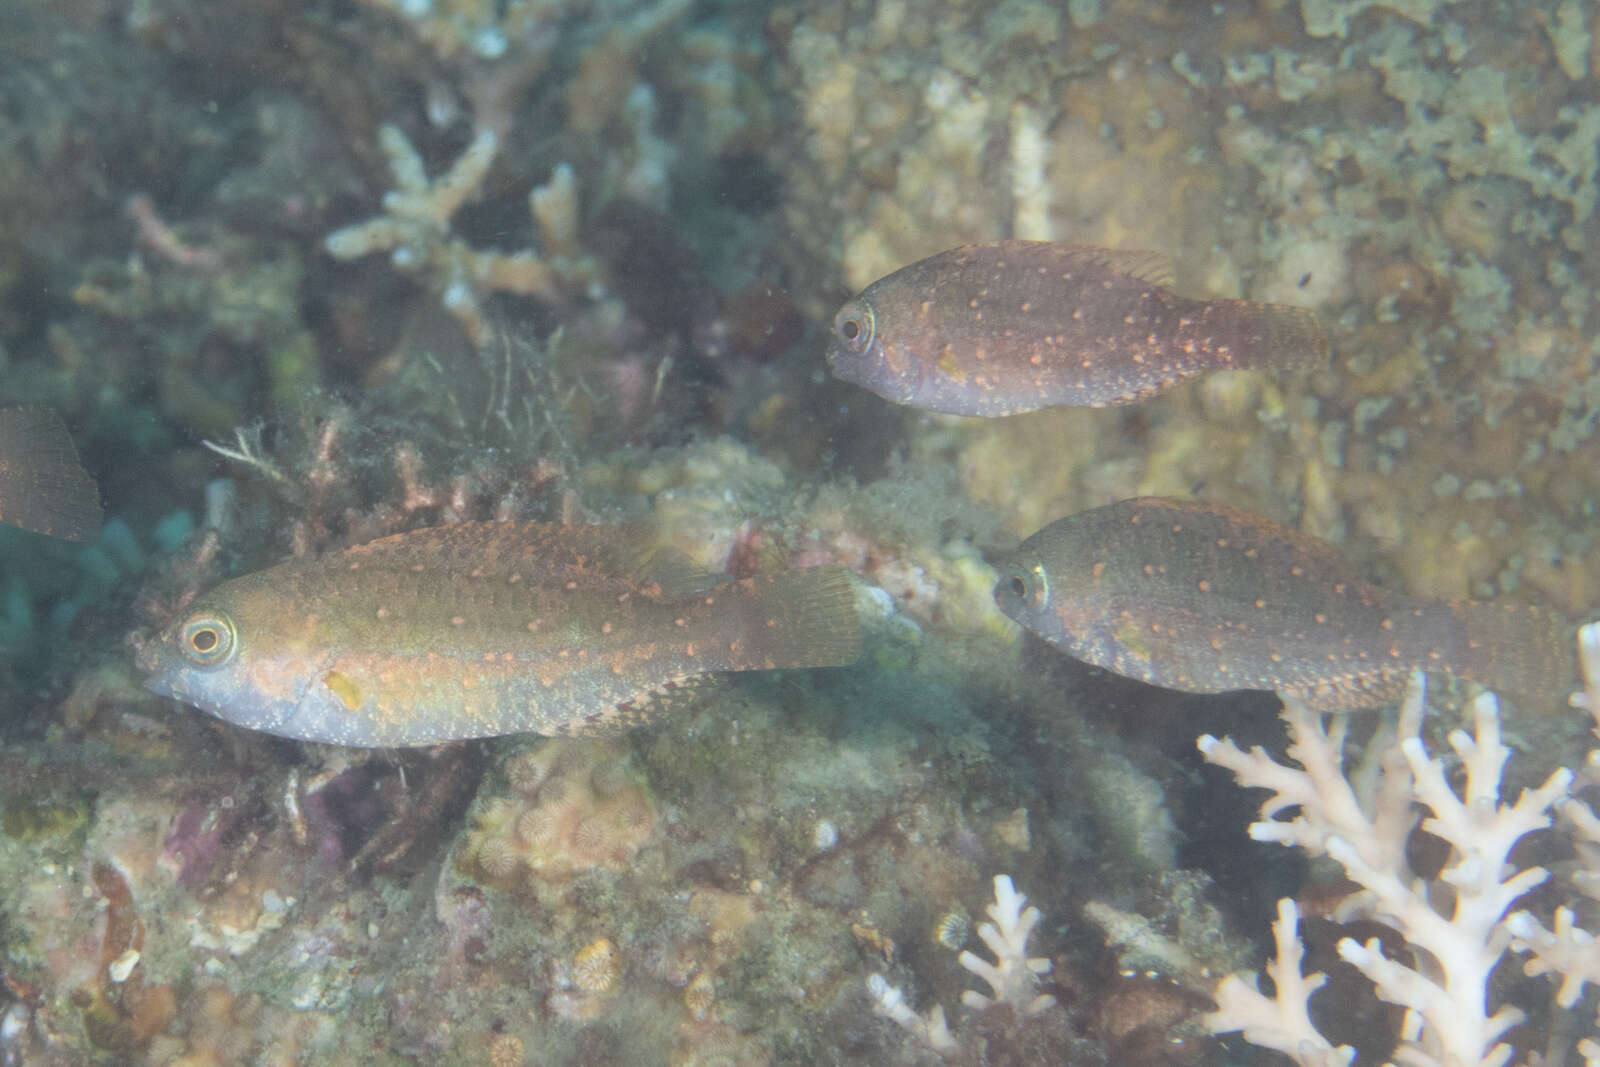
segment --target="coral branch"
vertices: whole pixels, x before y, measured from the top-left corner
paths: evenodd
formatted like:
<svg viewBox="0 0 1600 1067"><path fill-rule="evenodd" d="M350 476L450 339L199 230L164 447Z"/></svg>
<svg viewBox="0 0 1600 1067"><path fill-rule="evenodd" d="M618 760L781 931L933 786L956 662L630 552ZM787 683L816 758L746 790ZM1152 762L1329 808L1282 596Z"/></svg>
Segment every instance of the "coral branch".
<svg viewBox="0 0 1600 1067"><path fill-rule="evenodd" d="M1254 982L1235 975L1225 978L1214 991L1217 1010L1204 1016L1203 1023L1213 1033L1240 1031L1247 1042L1284 1053L1302 1067L1345 1067L1354 1061L1355 1051L1347 1046L1334 1047L1318 1032L1309 1017L1309 996L1324 984L1327 977L1321 973L1306 974L1302 972L1303 949L1298 938L1299 911L1293 901L1286 898L1278 901L1278 917L1272 926L1277 954L1265 967L1276 988L1271 1000L1261 993Z"/></svg>
<svg viewBox="0 0 1600 1067"><path fill-rule="evenodd" d="M990 986L989 996L969 989L962 994L963 1004L976 1011L983 1011L997 1004L1009 1004L1020 1021L1056 1005L1055 997L1037 993L1037 976L1050 972L1051 960L1027 957L1027 941L1042 916L1036 907L1026 907L1027 896L1018 892L1007 874L994 877L995 899L986 909L993 922L981 924L977 933L996 957L992 963L964 950L957 961ZM942 1054L954 1053L960 1045L946 1024L943 1008L935 1005L926 1016L920 1016L905 1002L900 988L891 986L883 976L875 973L867 978L867 989L876 1013L891 1019L930 1048Z"/></svg>
<svg viewBox="0 0 1600 1067"><path fill-rule="evenodd" d="M1510 1058L1512 1048L1500 1040L1523 1016L1511 1006L1489 1011L1490 976L1512 941L1536 955L1529 973L1551 970L1564 974L1563 995L1576 999L1595 962L1587 936L1558 914L1559 935L1523 913L1507 918L1510 905L1548 878L1543 867L1518 870L1508 862L1513 847L1527 834L1550 826L1551 811L1567 800L1573 777L1564 767L1508 805L1501 800L1502 772L1511 752L1501 741L1497 699L1486 693L1472 702L1473 732L1452 731L1449 740L1466 774L1460 789L1451 788L1442 761L1431 757L1417 733L1424 693L1421 675L1413 677L1404 704L1400 737L1384 758L1382 778L1365 804L1342 770L1342 725L1332 729L1294 701L1284 702L1297 768L1277 763L1259 748L1247 755L1228 742L1202 736L1198 745L1208 760L1231 769L1243 785L1274 790L1250 832L1255 839L1278 841L1333 858L1362 889L1340 907L1341 916L1364 915L1391 926L1403 936L1416 960L1409 965L1384 954L1378 941L1341 940L1338 953L1372 982L1379 997L1408 1009L1408 1019L1393 1062L1421 1067L1498 1067ZM1218 986L1219 1010L1206 1019L1213 1031L1246 1030L1245 1039L1295 1055L1326 1055L1303 1004L1320 984L1320 975L1301 976L1292 904L1283 902L1274 929L1279 951L1269 970L1279 989L1271 1002L1235 976ZM1412 804L1428 812L1423 828L1451 847L1437 886L1431 887L1408 866L1404 835L1415 822ZM1299 810L1288 822L1274 818L1292 806Z"/></svg>
<svg viewBox="0 0 1600 1067"><path fill-rule="evenodd" d="M997 958L992 964L965 950L958 958L959 963L991 986L990 996L969 990L963 993L963 1003L976 1010L983 1010L998 1002L1010 1003L1022 1014L1034 1014L1055 1004L1054 997L1035 994L1036 976L1050 972L1051 964L1048 959L1026 957L1026 942L1041 916L1036 907L1024 907L1027 897L1017 892L1009 876L999 875L994 878L996 898L986 909L994 922L981 924L977 933Z"/></svg>
<svg viewBox="0 0 1600 1067"><path fill-rule="evenodd" d="M328 253L341 261L387 250L397 268L426 275L444 307L460 321L474 343L483 348L493 337L481 304L490 292L512 292L555 302L564 286L583 286L593 279L596 266L591 258L574 254L577 211L576 182L570 167L559 164L549 184L530 193L530 211L550 255L541 256L529 250L512 253L477 249L451 234L451 218L465 202L478 194L499 149L499 138L489 127L482 128L457 160L440 176L429 182L419 153L396 126L384 125L378 134L396 188L383 197L384 214L330 233L324 243Z"/></svg>

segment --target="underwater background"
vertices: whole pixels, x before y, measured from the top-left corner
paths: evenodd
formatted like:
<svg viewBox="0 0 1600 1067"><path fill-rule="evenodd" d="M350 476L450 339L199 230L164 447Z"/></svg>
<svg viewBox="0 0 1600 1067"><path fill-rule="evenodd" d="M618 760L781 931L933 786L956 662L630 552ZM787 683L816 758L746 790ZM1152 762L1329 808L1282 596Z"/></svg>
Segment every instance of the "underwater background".
<svg viewBox="0 0 1600 1067"><path fill-rule="evenodd" d="M1429 596L1535 604L1582 623L1600 607L1600 353L1594 280L1600 270L1600 9L1587 2L847 0L760 4L705 0L3 0L0 4L0 405L53 409L100 487L105 526L82 545L0 525L0 1064L1205 1064L1290 1062L1219 1018L1218 982L1262 970L1280 897L1296 901L1307 970L1329 975L1298 1002L1331 1047L1289 1046L1295 1063L1385 1063L1403 1040L1401 1010L1349 959L1340 938L1373 944L1424 978L1437 968L1382 908L1349 914L1349 868L1246 832L1262 802L1195 746L1207 734L1286 760L1286 721L1270 692L1197 695L1154 688L1085 666L1011 624L994 605L992 559L1059 517L1139 495L1194 497L1255 512L1334 544L1378 584ZM598 738L510 737L420 749L353 750L256 734L147 691L132 648L222 580L422 527L496 518L646 526L705 571L740 577L830 563L855 572L865 651L853 666L742 675L629 731ZM1332 359L1304 373L1222 372L1129 406L971 419L903 408L830 376L822 357L838 305L886 273L955 245L1009 237L1162 253L1180 292L1311 308L1330 338ZM1550 874L1515 902L1534 918L1487 932L1480 1007L1518 1009L1504 1053L1406 1063L1595 1063L1599 844L1570 801L1553 831L1528 820L1511 863ZM1578 798L1595 723L1572 709L1512 707L1498 726L1511 760L1475 795L1478 824L1567 766ZM1477 764L1451 730L1473 728L1470 687L1436 677L1420 742L1454 789ZM1411 826L1394 861L1416 898L1451 913L1450 832ZM1337 720L1355 795L1396 738L1393 708Z"/></svg>

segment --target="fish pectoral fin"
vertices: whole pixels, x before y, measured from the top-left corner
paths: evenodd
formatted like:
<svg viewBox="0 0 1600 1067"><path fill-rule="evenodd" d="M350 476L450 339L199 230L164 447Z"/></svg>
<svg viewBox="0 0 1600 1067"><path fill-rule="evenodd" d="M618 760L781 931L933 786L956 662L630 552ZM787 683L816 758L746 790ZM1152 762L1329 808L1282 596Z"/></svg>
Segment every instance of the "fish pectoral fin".
<svg viewBox="0 0 1600 1067"><path fill-rule="evenodd" d="M329 670L322 677L322 682L339 700L347 710L356 711L365 703L365 696L359 684L349 676L337 670Z"/></svg>
<svg viewBox="0 0 1600 1067"><path fill-rule="evenodd" d="M1155 652L1151 636L1145 628L1130 618L1122 620L1113 626L1112 635L1117 646L1121 648L1126 655L1134 658L1147 665L1153 661Z"/></svg>
<svg viewBox="0 0 1600 1067"><path fill-rule="evenodd" d="M697 595L728 581L728 576L708 573L679 550L670 546L657 545L644 547L630 558L619 561L619 570L624 574L652 599L669 601Z"/></svg>

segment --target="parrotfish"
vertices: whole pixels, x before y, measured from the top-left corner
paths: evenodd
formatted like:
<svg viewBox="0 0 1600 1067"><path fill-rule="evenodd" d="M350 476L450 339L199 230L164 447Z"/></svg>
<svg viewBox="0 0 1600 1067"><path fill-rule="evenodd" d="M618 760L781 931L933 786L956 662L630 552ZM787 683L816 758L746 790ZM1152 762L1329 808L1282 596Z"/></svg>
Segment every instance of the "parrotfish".
<svg viewBox="0 0 1600 1067"><path fill-rule="evenodd" d="M853 589L845 567L828 566L736 580L701 572L670 549L655 549L641 532L623 528L532 523L464 523L400 534L309 560L292 561L230 581L195 599L181 619L138 649L148 687L241 726L289 738L359 747L413 746L512 733L579 734L642 722L663 697L715 672L842 665L859 657L860 639Z"/></svg>
<svg viewBox="0 0 1600 1067"><path fill-rule="evenodd" d="M1180 297L1167 286L1168 271L1161 255L1046 242L1005 241L956 247L910 265L872 283L838 311L825 357L834 374L900 404L959 415L1006 416L1058 405L1101 407L1131 403L1207 372L1221 369L1298 368L1326 362L1330 347L1316 316L1307 309L1237 300L1203 300Z"/></svg>
<svg viewBox="0 0 1600 1067"><path fill-rule="evenodd" d="M0 521L37 533L75 541L91 540L99 534L102 517L98 488L92 477L83 469L65 426L53 412L45 409L14 407L0 410Z"/></svg>
<svg viewBox="0 0 1600 1067"><path fill-rule="evenodd" d="M993 594L1003 613L1081 661L1164 688L1207 693L1246 689L1275 690L1325 712L1369 706L1397 699L1413 669L1444 673L1479 683L1531 710L1548 710L1563 702L1577 669L1565 622L1553 612L1527 605L1442 600L1411 596L1370 584L1333 546L1249 512L1198 501L1141 497L1086 511L1050 523L996 563L1001 576Z"/></svg>

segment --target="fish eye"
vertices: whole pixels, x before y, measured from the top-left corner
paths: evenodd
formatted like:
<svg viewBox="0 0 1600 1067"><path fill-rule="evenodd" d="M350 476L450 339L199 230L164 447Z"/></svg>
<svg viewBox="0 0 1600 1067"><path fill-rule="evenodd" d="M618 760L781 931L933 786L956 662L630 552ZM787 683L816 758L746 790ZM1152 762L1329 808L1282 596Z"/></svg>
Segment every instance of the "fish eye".
<svg viewBox="0 0 1600 1067"><path fill-rule="evenodd" d="M227 617L219 614L205 613L193 617L184 624L179 634L179 646L184 657L196 665L206 667L219 665L231 657L235 644L235 634L233 625Z"/></svg>
<svg viewBox="0 0 1600 1067"><path fill-rule="evenodd" d="M852 301L841 308L835 318L834 329L835 333L846 349L852 353L858 353L865 350L873 341L875 326L874 317L871 308Z"/></svg>
<svg viewBox="0 0 1600 1067"><path fill-rule="evenodd" d="M1036 610L1046 607L1048 600L1048 577L1040 566L1027 571L1013 571L1001 579L994 592L997 601L1002 601L1002 608L1008 603L1020 605L1023 609Z"/></svg>
<svg viewBox="0 0 1600 1067"><path fill-rule="evenodd" d="M1027 571L1014 571L1004 578L996 592L997 597L1002 590L1014 601L1022 604L1031 610L1039 610L1047 607L1050 595L1049 578L1043 566L1035 566Z"/></svg>

